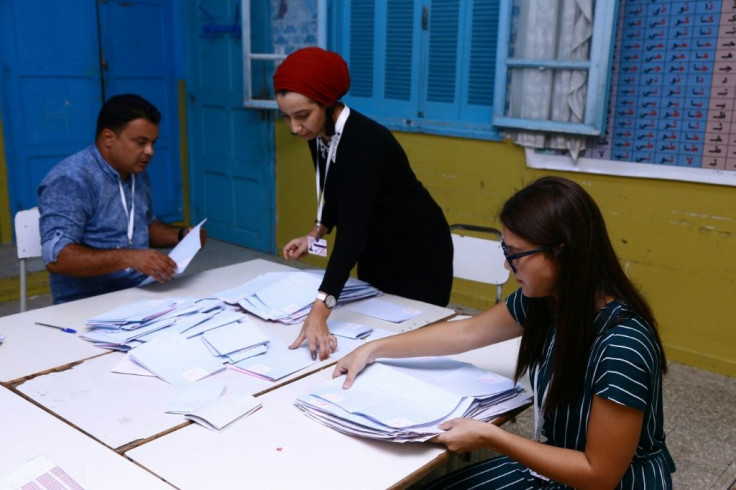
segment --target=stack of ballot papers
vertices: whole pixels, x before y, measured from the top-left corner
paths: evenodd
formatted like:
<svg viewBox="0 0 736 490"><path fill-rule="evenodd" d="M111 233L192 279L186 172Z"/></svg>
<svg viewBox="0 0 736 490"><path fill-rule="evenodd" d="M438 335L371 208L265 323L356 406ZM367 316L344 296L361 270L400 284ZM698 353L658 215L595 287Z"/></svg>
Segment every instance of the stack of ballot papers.
<svg viewBox="0 0 736 490"><path fill-rule="evenodd" d="M97 316L86 321L86 325L91 327L90 331L80 334L81 338L93 342L100 347L116 350L126 351L168 331L175 331L189 338L200 335L207 331L247 319L245 314L235 310L218 300L210 299L168 298L153 300L141 300Z"/></svg>
<svg viewBox="0 0 736 490"><path fill-rule="evenodd" d="M309 270L293 272L273 272L263 274L248 282L237 287L217 293L215 297L229 304L238 305L246 311L266 320L276 321L286 324L296 324L304 321L314 303L317 292L323 278L324 271L318 270ZM338 299L338 306L344 304L381 294L379 290L365 282L354 278L349 278L344 287Z"/></svg>
<svg viewBox="0 0 736 490"><path fill-rule="evenodd" d="M469 364L442 357L407 359L382 359L368 366L359 374L351 388L343 390L344 377L339 377L322 384L297 398L295 405L309 417L329 427L348 434L394 442L425 441L442 432L437 426L442 422L459 417L488 421L510 410L530 403L531 397L520 385L514 385L512 380Z"/></svg>
<svg viewBox="0 0 736 490"><path fill-rule="evenodd" d="M199 335L191 337L171 329L130 350L128 354L131 360L170 384L180 385L199 380L226 368L226 364L237 363L254 356L262 355L268 351L269 338L251 321L246 318L238 321L210 329Z"/></svg>

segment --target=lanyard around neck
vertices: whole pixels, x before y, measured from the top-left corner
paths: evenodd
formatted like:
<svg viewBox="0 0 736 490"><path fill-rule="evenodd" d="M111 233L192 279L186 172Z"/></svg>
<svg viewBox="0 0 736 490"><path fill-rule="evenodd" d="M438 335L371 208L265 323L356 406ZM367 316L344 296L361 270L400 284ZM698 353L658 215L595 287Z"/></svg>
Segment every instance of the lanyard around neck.
<svg viewBox="0 0 736 490"><path fill-rule="evenodd" d="M131 173L132 184L131 201L130 211L128 208L127 201L124 192L122 182L119 178L118 182L121 200L126 216L128 219L127 233L128 239L128 245L132 247L134 229L135 209L135 175Z"/></svg>
<svg viewBox="0 0 736 490"><path fill-rule="evenodd" d="M542 411L546 400L549 383L545 388L544 392L540 398L538 390L539 384L539 379L542 367L540 362L536 367L533 386L534 428L534 437L537 442L541 442L542 416Z"/></svg>
<svg viewBox="0 0 736 490"><path fill-rule="evenodd" d="M319 137L317 139L317 155L315 167L316 171L316 190L318 203L317 216L317 223L321 224L322 218L322 214L324 203L324 197L328 174L330 165L335 157L341 134L344 128L345 123L349 115L350 110L347 106L343 106L342 110L335 124L335 133L330 139L327 155L327 160L325 166L325 173L324 182L320 190L320 182L321 180L319 162L319 157L322 143Z"/></svg>

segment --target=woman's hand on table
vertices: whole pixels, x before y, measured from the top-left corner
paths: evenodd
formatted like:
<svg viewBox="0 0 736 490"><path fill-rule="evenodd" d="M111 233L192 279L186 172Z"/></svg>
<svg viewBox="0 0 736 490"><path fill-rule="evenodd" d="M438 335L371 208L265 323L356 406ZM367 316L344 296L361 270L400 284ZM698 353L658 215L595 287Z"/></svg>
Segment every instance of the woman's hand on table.
<svg viewBox="0 0 736 490"><path fill-rule="evenodd" d="M326 322L329 315L330 311L321 301L316 301L303 325L301 330L296 340L288 347L291 349L297 349L306 339L313 359L317 359L317 354L319 354L319 360L324 360L333 352L337 349L337 340L335 336L330 333Z"/></svg>
<svg viewBox="0 0 736 490"><path fill-rule="evenodd" d="M371 355L371 348L366 344L356 349L338 361L332 375L333 379L344 374L347 376L343 384L343 389L348 389L353 385L355 378L366 366L374 361Z"/></svg>

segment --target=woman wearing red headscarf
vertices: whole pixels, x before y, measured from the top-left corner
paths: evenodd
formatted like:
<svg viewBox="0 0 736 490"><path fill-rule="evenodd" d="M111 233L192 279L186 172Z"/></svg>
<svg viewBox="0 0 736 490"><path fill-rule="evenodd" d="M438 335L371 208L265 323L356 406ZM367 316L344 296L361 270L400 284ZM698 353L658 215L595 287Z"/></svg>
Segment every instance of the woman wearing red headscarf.
<svg viewBox="0 0 736 490"><path fill-rule="evenodd" d="M297 338L290 347L297 348L306 338L313 356L324 359L337 347L336 339L329 332L326 321L354 265L358 265L358 277L385 292L444 306L449 300L452 278L453 249L448 225L441 209L414 175L404 151L389 130L339 101L349 90L350 80L347 64L338 54L315 47L295 51L280 64L273 77L274 90L279 108L292 133L307 140L315 167L318 204L315 223L307 235L293 239L283 247L286 260L297 260L309 252L317 253L325 247L322 236L337 228L334 245L316 301Z"/></svg>

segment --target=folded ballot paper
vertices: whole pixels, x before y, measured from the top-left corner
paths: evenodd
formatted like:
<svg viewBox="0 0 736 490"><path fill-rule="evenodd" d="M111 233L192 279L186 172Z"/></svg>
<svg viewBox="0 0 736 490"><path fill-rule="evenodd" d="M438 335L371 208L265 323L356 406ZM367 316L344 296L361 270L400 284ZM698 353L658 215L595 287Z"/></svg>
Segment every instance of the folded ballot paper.
<svg viewBox="0 0 736 490"><path fill-rule="evenodd" d="M355 323L333 320L328 320L327 324L331 334L351 339L364 339L373 333L373 328L369 326Z"/></svg>
<svg viewBox="0 0 736 490"><path fill-rule="evenodd" d="M212 355L207 347L200 338L189 339L175 332L168 332L131 350L129 354L131 359L165 381L173 385L180 386L187 383L194 382L224 369L225 367L222 361Z"/></svg>
<svg viewBox="0 0 736 490"><path fill-rule="evenodd" d="M183 273L191 261L202 247L200 229L207 219L205 217L201 222L194 226L170 252L169 257L176 262L177 268L174 275L177 276ZM138 286L143 286L155 282L153 277L149 276Z"/></svg>
<svg viewBox="0 0 736 490"><path fill-rule="evenodd" d="M264 379L271 381L275 381L301 370L318 362L318 360L312 358L308 347L305 345L293 350L289 349L287 345L281 344L277 342L271 342L267 351L261 355L253 356L239 362L231 364L233 369Z"/></svg>
<svg viewBox="0 0 736 490"><path fill-rule="evenodd" d="M312 419L336 430L349 434L395 442L425 441L442 432L437 426L444 421L459 417L488 421L501 414L530 402L530 396L521 386L498 374L480 369L470 364L442 357L428 358L381 360L370 365L359 375L351 388L345 391L342 387L344 376L324 383L297 398L294 404Z"/></svg>
<svg viewBox="0 0 736 490"><path fill-rule="evenodd" d="M250 415L261 407L261 403L250 394L236 393L229 392L223 383L203 381L182 386L179 391L169 402L166 412L183 415L188 419L212 430L221 430L240 418Z"/></svg>
<svg viewBox="0 0 736 490"><path fill-rule="evenodd" d="M238 305L247 311L265 320L276 321L287 324L296 324L304 321L314 303L316 294L323 278L324 270L306 270L293 272L273 272L260 275L252 280L237 287L222 291L213 296L229 304ZM354 278L349 278L344 287L338 299L338 305L348 303L381 294L378 290L367 283Z"/></svg>

